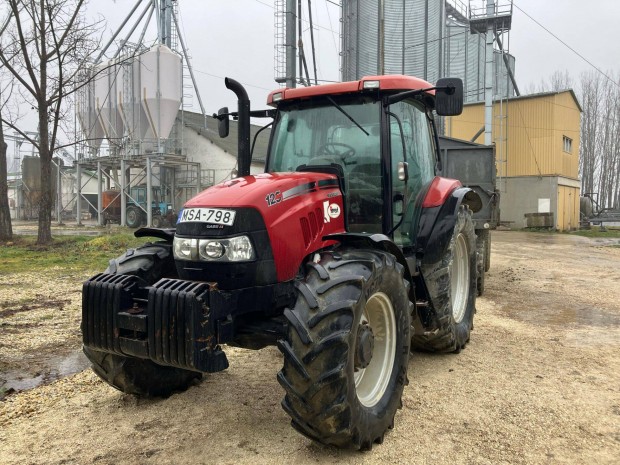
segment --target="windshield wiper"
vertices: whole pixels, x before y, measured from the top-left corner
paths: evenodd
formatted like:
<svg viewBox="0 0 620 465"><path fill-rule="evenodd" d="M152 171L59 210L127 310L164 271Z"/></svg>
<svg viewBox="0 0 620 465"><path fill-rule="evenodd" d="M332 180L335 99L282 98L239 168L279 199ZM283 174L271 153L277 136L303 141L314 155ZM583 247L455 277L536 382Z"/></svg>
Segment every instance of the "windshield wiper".
<svg viewBox="0 0 620 465"><path fill-rule="evenodd" d="M352 116L351 116L335 101L334 101L332 97L328 96L327 97L328 101L335 107L353 123L368 136L370 135L358 122L354 120Z"/></svg>

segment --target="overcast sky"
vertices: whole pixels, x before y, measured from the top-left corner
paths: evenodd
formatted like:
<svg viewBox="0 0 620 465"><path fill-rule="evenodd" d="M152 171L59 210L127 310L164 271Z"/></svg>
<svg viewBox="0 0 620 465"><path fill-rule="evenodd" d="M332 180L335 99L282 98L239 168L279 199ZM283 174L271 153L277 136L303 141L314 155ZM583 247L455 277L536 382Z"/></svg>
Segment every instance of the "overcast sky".
<svg viewBox="0 0 620 465"><path fill-rule="evenodd" d="M178 0L182 34L189 49L199 88L207 113L211 114L224 105L236 108L235 95L224 87L223 76L236 78L246 86L254 109L265 108L266 94L278 86L274 81L274 0ZM510 51L516 58L516 77L521 90L533 83L538 85L542 79L548 79L553 72L568 70L577 82L579 74L593 68L544 30L520 10L525 12L605 72L620 73L620 0L515 0L512 32L510 38ZM338 0L312 0L319 79L339 80L338 50L340 46L339 34L340 30ZM101 17L107 21L108 29L103 38L107 41L138 0L90 0L86 15L93 19ZM151 44L156 40L154 26L148 36ZM191 111L200 111L197 101L194 97ZM482 6L485 0L474 0L471 5ZM310 42L306 36L306 48Z"/></svg>
<svg viewBox="0 0 620 465"><path fill-rule="evenodd" d="M266 94L278 85L274 82L274 0L178 0L182 32L190 52L202 98L208 113L212 113L225 104L234 108L235 96L224 88L222 76L231 76L246 85L254 108L264 107ZM509 46L511 52L516 58L516 75L519 86L524 89L530 84L538 84L557 70L568 70L576 81L580 73L594 69L530 19L523 11L552 32L603 71L620 73L620 1L614 0L516 0ZM327 0L312 0L313 8L319 79L338 80L339 19L340 8ZM89 15L100 14L107 20L110 30L115 29L135 4L135 0L90 0ZM471 5L482 6L485 0L474 0ZM199 111L198 102L194 100L193 110Z"/></svg>

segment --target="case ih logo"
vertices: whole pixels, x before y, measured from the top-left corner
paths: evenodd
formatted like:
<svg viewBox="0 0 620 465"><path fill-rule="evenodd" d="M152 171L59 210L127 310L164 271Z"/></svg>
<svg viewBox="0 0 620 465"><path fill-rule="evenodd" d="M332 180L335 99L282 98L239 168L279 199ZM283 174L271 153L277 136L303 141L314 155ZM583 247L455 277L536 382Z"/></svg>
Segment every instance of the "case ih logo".
<svg viewBox="0 0 620 465"><path fill-rule="evenodd" d="M330 223L331 219L335 219L339 217L341 212L340 206L335 203L330 204L329 201L324 201L323 205L324 207L324 223Z"/></svg>

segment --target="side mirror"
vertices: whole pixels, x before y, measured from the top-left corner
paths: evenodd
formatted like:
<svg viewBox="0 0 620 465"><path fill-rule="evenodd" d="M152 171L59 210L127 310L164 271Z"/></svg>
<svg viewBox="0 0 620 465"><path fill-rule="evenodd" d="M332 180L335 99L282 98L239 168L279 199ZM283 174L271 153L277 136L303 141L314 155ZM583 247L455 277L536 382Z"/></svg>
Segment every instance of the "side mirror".
<svg viewBox="0 0 620 465"><path fill-rule="evenodd" d="M435 105L435 109L438 115L443 116L452 116L461 115L463 108L463 81L459 78L440 78L436 84Z"/></svg>
<svg viewBox="0 0 620 465"><path fill-rule="evenodd" d="M228 137L229 133L229 126L228 107L222 107L218 112L218 131L220 138L224 138Z"/></svg>

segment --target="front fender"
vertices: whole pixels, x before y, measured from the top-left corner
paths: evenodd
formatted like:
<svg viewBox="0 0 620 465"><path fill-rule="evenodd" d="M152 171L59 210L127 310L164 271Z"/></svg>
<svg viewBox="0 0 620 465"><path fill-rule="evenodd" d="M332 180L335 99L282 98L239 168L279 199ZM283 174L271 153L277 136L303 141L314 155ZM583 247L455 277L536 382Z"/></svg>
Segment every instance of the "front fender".
<svg viewBox="0 0 620 465"><path fill-rule="evenodd" d="M344 245L352 246L360 248L369 248L384 251L394 255L397 260L404 268L405 277L408 282L412 283L412 278L407 261L401 249L387 236L383 234L346 233L337 233L324 236L323 241L332 240L337 241ZM411 289L413 292L413 285Z"/></svg>

